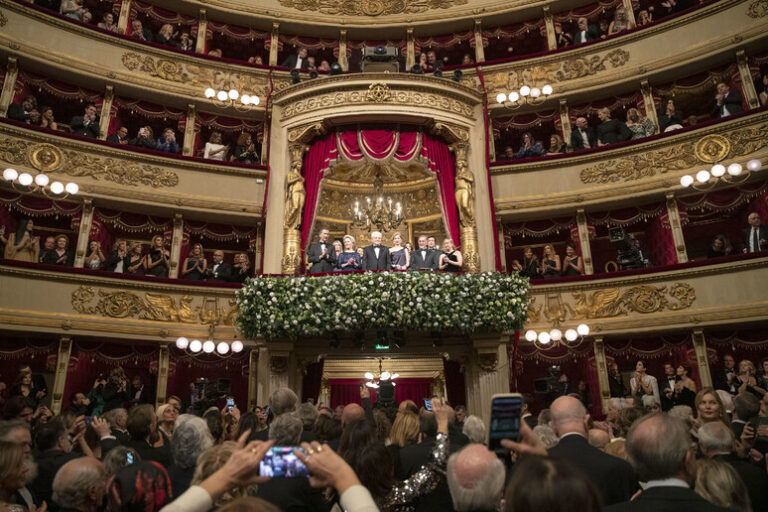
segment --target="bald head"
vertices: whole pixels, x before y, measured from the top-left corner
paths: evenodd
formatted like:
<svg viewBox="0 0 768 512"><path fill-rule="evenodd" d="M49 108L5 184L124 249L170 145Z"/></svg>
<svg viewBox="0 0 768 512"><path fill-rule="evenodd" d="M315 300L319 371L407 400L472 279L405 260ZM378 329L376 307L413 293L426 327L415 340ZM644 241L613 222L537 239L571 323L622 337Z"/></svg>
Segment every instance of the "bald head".
<svg viewBox="0 0 768 512"><path fill-rule="evenodd" d="M682 479L692 484L695 480L696 470L695 451L691 442L688 425L683 421L667 414L656 414L646 416L637 421L628 432L626 439L626 448L630 463L634 466L640 480L645 481L664 479L674 477Z"/></svg>
<svg viewBox="0 0 768 512"><path fill-rule="evenodd" d="M354 421L363 419L365 415L364 410L360 405L352 403L345 406L342 412L341 423L342 421L342 428L348 424Z"/></svg>
<svg viewBox="0 0 768 512"><path fill-rule="evenodd" d="M53 492L53 499L60 508L67 508L87 512L94 512L100 508L105 494L106 486L106 476L103 464L93 457L82 457L66 463L59 469L54 478L52 486Z"/></svg>
<svg viewBox="0 0 768 512"><path fill-rule="evenodd" d="M604 449L606 445L610 442L610 438L609 433L605 431L600 429L590 429L588 433L588 438L589 444L599 449Z"/></svg>
<svg viewBox="0 0 768 512"><path fill-rule="evenodd" d="M497 456L483 445L477 444L471 444L449 458L447 469L447 478L455 510L459 512L473 510L496 510L503 489L505 473L503 464Z"/></svg>
<svg viewBox="0 0 768 512"><path fill-rule="evenodd" d="M589 418L586 409L579 399L569 396L564 396L556 399L550 407L552 420L551 418L552 427L559 438L568 433L578 433L587 437L587 422Z"/></svg>

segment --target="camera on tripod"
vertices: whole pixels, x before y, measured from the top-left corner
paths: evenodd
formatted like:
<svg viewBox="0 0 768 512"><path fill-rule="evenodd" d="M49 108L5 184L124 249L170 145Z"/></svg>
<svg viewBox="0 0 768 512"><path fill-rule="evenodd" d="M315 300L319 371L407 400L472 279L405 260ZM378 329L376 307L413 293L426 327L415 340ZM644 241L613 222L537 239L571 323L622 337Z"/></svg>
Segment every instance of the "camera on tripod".
<svg viewBox="0 0 768 512"><path fill-rule="evenodd" d="M190 413L200 416L210 407L216 407L218 400L222 397L231 394L231 381L228 379L218 379L211 381L205 378L196 378L194 384L193 402L190 408Z"/></svg>
<svg viewBox="0 0 768 512"><path fill-rule="evenodd" d="M621 270L643 268L647 265L644 257L639 243L632 234L627 234L624 228L620 227L615 227L608 230L610 242L617 247L617 263Z"/></svg>

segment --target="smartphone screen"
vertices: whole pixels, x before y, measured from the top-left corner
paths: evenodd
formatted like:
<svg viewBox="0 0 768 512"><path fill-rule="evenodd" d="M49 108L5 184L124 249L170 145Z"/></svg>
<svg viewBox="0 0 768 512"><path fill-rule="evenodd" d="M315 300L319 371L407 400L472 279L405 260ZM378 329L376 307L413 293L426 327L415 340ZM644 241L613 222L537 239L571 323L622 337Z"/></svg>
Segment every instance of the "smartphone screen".
<svg viewBox="0 0 768 512"><path fill-rule="evenodd" d="M498 452L503 449L500 443L501 439L506 439L517 441L519 437L520 429L522 401L522 395L518 394L501 394L492 396L489 436L489 449Z"/></svg>
<svg viewBox="0 0 768 512"><path fill-rule="evenodd" d="M427 411L432 411L432 403L431 399L424 398L424 406Z"/></svg>
<svg viewBox="0 0 768 512"><path fill-rule="evenodd" d="M92 425L91 424L93 420L93 416L85 416L84 419L86 426Z"/></svg>
<svg viewBox="0 0 768 512"><path fill-rule="evenodd" d="M126 464L129 465L134 463L134 457L132 453L131 452L127 452L126 455Z"/></svg>
<svg viewBox="0 0 768 512"><path fill-rule="evenodd" d="M302 450L298 447L272 447L265 455L259 466L259 475L269 477L290 477L301 476L310 477L309 469L299 460L293 452L297 449Z"/></svg>
<svg viewBox="0 0 768 512"><path fill-rule="evenodd" d="M235 405L235 402L233 397L228 397L227 400L227 406L229 411L232 411Z"/></svg>

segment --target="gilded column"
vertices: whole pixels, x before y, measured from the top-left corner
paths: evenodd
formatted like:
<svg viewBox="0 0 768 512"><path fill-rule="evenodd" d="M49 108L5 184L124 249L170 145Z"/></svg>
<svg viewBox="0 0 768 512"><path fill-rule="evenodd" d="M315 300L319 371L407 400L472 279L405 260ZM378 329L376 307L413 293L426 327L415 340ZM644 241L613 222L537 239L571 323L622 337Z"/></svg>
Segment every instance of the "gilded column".
<svg viewBox="0 0 768 512"><path fill-rule="evenodd" d="M712 379L708 362L706 341L702 329L697 329L692 332L692 340L695 352L698 369L702 387L713 387Z"/></svg>
<svg viewBox="0 0 768 512"><path fill-rule="evenodd" d="M195 47L195 53L205 54L206 45L207 41L207 13L206 9L199 9L198 28L198 32Z"/></svg>
<svg viewBox="0 0 768 512"><path fill-rule="evenodd" d="M270 49L268 65L273 66L278 65L278 56L279 34L279 23L273 22L272 26L272 30L270 36Z"/></svg>
<svg viewBox="0 0 768 512"><path fill-rule="evenodd" d="M607 402L610 397L610 390L609 377L607 367L607 362L605 352L604 341L602 337L595 337L593 347L597 371L602 410L607 411Z"/></svg>
<svg viewBox="0 0 768 512"><path fill-rule="evenodd" d="M167 387L170 366L169 355L169 345L162 345L159 347L158 366L158 374L156 386L156 407L166 403Z"/></svg>
<svg viewBox="0 0 768 512"><path fill-rule="evenodd" d="M114 98L114 87L111 85L106 85L105 92L100 115L99 132L99 140L107 140L109 126L111 118L111 111Z"/></svg>
<svg viewBox="0 0 768 512"><path fill-rule="evenodd" d="M627 19L629 23L630 28L636 27L636 21L632 4L632 0L622 0L622 3L627 15Z"/></svg>
<svg viewBox="0 0 768 512"><path fill-rule="evenodd" d="M493 122L489 115L488 124L488 138L489 156L491 162L496 160L495 150L496 151L494 134L493 127Z"/></svg>
<svg viewBox="0 0 768 512"><path fill-rule="evenodd" d="M578 209L576 218L579 238L581 249L581 254L584 266L584 270L585 274L590 275L594 273L593 263L592 259L588 225L584 209Z"/></svg>
<svg viewBox="0 0 768 512"><path fill-rule="evenodd" d="M118 33L123 35L126 33L130 15L132 4L132 0L124 0L121 4L120 13L119 13L117 30L118 28Z"/></svg>
<svg viewBox="0 0 768 512"><path fill-rule="evenodd" d="M756 91L754 87L753 79L750 71L747 57L744 49L741 49L736 52L737 62L740 77L742 86L742 90L750 108L755 108L759 107L759 99Z"/></svg>
<svg viewBox="0 0 768 512"><path fill-rule="evenodd" d="M9 56L7 60L7 66L6 73L2 88L2 92L0 92L0 117L6 117L8 108L13 100L18 73L18 62L16 57Z"/></svg>
<svg viewBox="0 0 768 512"><path fill-rule="evenodd" d="M61 413L62 407L63 395L65 387L72 345L72 339L68 337L61 337L59 343L57 355L57 360L55 373L51 406L51 410L55 416Z"/></svg>
<svg viewBox="0 0 768 512"><path fill-rule="evenodd" d="M76 247L75 258L73 266L76 268L84 268L84 261L89 243L94 211L93 203L91 199L85 199L83 204L77 243Z"/></svg>
<svg viewBox="0 0 768 512"><path fill-rule="evenodd" d="M553 16L549 6L543 7L545 26L547 39L548 49L551 50L557 49L557 38L554 25Z"/></svg>
<svg viewBox="0 0 768 512"><path fill-rule="evenodd" d="M455 198L459 216L462 254L464 263L463 271L475 273L480 272L480 260L476 227L474 181L474 176L469 169L468 160L468 153L469 145L467 141L460 141L451 145L456 157Z"/></svg>
<svg viewBox="0 0 768 512"><path fill-rule="evenodd" d="M303 156L306 146L301 143L293 143L289 147L291 162L291 168L286 178L286 190L284 216L282 274L298 274L301 267L301 233L299 229L302 221L304 204L306 196L306 191L301 171L303 160Z"/></svg>
<svg viewBox="0 0 768 512"><path fill-rule="evenodd" d="M250 353L249 362L248 387L248 399L247 410L250 411L254 410L255 406L260 403L258 400L258 381L259 349L253 348Z"/></svg>
<svg viewBox="0 0 768 512"><path fill-rule="evenodd" d="M186 118L186 122L184 130L184 137L182 151L183 156L194 156L195 129L196 119L196 107L192 104L188 104L188 108Z"/></svg>
<svg viewBox="0 0 768 512"><path fill-rule="evenodd" d="M666 202L667 212L678 261L678 263L684 263L688 261L687 252L682 227L681 220L676 200L673 193L666 193Z"/></svg>
<svg viewBox="0 0 768 512"><path fill-rule="evenodd" d="M347 30L345 29L340 30L339 44L339 48L338 63L341 67L343 71L348 71L347 46Z"/></svg>
<svg viewBox="0 0 768 512"><path fill-rule="evenodd" d="M485 62L483 41L482 32L482 23L481 19L475 19L474 24L475 53L475 63Z"/></svg>
<svg viewBox="0 0 768 512"><path fill-rule="evenodd" d="M407 27L406 52L406 57L405 72L410 72L411 68L416 64L415 47L414 29L411 27Z"/></svg>
<svg viewBox="0 0 768 512"><path fill-rule="evenodd" d="M571 134L572 129L571 127L569 113L569 107L565 99L561 99L559 102L559 111L564 141L570 148Z"/></svg>
<svg viewBox="0 0 768 512"><path fill-rule="evenodd" d="M180 259L181 253L181 248L183 240L183 221L182 214L176 213L173 220L173 230L171 244L170 264L169 273L169 278L179 278L179 269L181 265Z"/></svg>
<svg viewBox="0 0 768 512"><path fill-rule="evenodd" d="M647 117L654 123L655 129L655 133L659 133L659 122L655 102L653 97L652 88L647 79L641 82L641 91L645 106Z"/></svg>

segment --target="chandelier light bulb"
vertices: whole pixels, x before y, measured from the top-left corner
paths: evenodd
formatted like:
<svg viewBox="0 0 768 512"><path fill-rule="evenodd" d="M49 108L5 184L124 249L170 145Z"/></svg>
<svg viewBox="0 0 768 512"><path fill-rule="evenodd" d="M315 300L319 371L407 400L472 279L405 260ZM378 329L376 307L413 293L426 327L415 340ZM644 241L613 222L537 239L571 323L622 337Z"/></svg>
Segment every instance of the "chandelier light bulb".
<svg viewBox="0 0 768 512"><path fill-rule="evenodd" d="M497 102L497 103L502 104L506 102L507 100L507 95L503 93L499 93L496 98Z"/></svg>
<svg viewBox="0 0 768 512"><path fill-rule="evenodd" d="M758 159L753 159L748 161L747 166L748 169L753 172L758 171L760 170L762 166L762 162Z"/></svg>
<svg viewBox="0 0 768 512"><path fill-rule="evenodd" d="M365 378L369 380L373 380L374 379L374 375L370 372L366 372L364 375Z"/></svg>
<svg viewBox="0 0 768 512"><path fill-rule="evenodd" d="M520 88L520 94L522 97L526 97L527 96L531 93L531 89L529 86L525 85Z"/></svg>
<svg viewBox="0 0 768 512"><path fill-rule="evenodd" d="M368 382L367 381L366 386L373 389L378 389L379 387L378 385L372 382Z"/></svg>
<svg viewBox="0 0 768 512"><path fill-rule="evenodd" d="M242 351L244 347L243 342L239 340L236 340L232 342L231 348L234 353L238 353Z"/></svg>
<svg viewBox="0 0 768 512"><path fill-rule="evenodd" d="M185 337L178 337L176 341L176 347L181 350L185 350L189 345L189 340Z"/></svg>
<svg viewBox="0 0 768 512"><path fill-rule="evenodd" d="M250 103L250 96L246 94L243 94L240 98L242 104L247 105L251 104Z"/></svg>
<svg viewBox="0 0 768 512"><path fill-rule="evenodd" d="M742 172L743 168L741 164L737 163L733 163L728 166L728 167L727 171L729 175L734 176L739 176Z"/></svg>
<svg viewBox="0 0 768 512"><path fill-rule="evenodd" d="M576 329L578 334L582 336L585 336L589 334L590 330L589 326L586 324L579 324Z"/></svg>
<svg viewBox="0 0 768 512"><path fill-rule="evenodd" d="M237 90L233 89L231 89L228 93L229 98L233 100L237 100L239 96L239 92Z"/></svg>
<svg viewBox="0 0 768 512"><path fill-rule="evenodd" d="M578 336L578 334L576 330L572 329L568 329L565 333L565 337L567 341L572 342L576 340Z"/></svg>
<svg viewBox="0 0 768 512"><path fill-rule="evenodd" d="M33 180L33 178L31 174L27 173L22 173L18 176L18 180L20 184L24 186L28 186L32 184Z"/></svg>
<svg viewBox="0 0 768 512"><path fill-rule="evenodd" d="M255 95L250 97L250 103L255 106L259 105L260 103L260 98L257 96Z"/></svg>
<svg viewBox="0 0 768 512"><path fill-rule="evenodd" d="M205 97L210 99L216 96L216 91L212 88L207 88L205 91Z"/></svg>
<svg viewBox="0 0 768 512"><path fill-rule="evenodd" d="M6 168L3 172L3 176L4 180L8 181L12 181L17 180L19 172L12 168Z"/></svg>
<svg viewBox="0 0 768 512"><path fill-rule="evenodd" d="M221 101L226 101L228 97L228 96L227 92L222 90L217 93L217 99Z"/></svg>
<svg viewBox="0 0 768 512"><path fill-rule="evenodd" d="M541 95L541 91L539 88L535 87L531 89L530 93L532 98L537 98Z"/></svg>
<svg viewBox="0 0 768 512"><path fill-rule="evenodd" d="M43 187L45 187L49 182L50 181L48 176L44 174L38 174L34 177L34 181L38 186Z"/></svg>
<svg viewBox="0 0 768 512"><path fill-rule="evenodd" d="M72 182L70 182L65 186L65 190L71 195L76 195L79 191L79 187L76 183Z"/></svg>
<svg viewBox="0 0 768 512"><path fill-rule="evenodd" d="M192 340L189 344L189 350L194 353L199 353L202 349L202 343L198 340L194 339L196 340Z"/></svg>
<svg viewBox="0 0 768 512"><path fill-rule="evenodd" d="M697 172L696 176L696 180L701 183L706 183L710 178L710 173L706 170L701 170Z"/></svg>
<svg viewBox="0 0 768 512"><path fill-rule="evenodd" d="M542 89L542 93L546 96L548 96L552 94L553 93L553 89L551 85L544 85Z"/></svg>
<svg viewBox="0 0 768 512"><path fill-rule="evenodd" d="M693 176L689 175L683 175L680 180L680 184L684 187L689 187L693 184L694 180Z"/></svg>
<svg viewBox="0 0 768 512"><path fill-rule="evenodd" d="M525 334L525 340L529 342L533 342L537 339L537 335L536 331L531 329L532 330L528 330Z"/></svg>
<svg viewBox="0 0 768 512"><path fill-rule="evenodd" d="M391 375L390 379L393 380L399 377L399 374L397 373L395 373Z"/></svg>
<svg viewBox="0 0 768 512"><path fill-rule="evenodd" d="M540 344L545 345L549 344L551 340L549 332L543 331L538 334L538 340Z"/></svg>
<svg viewBox="0 0 768 512"><path fill-rule="evenodd" d="M716 177L720 177L724 175L726 171L726 168L721 164L717 164L713 165L710 171L712 176Z"/></svg>
<svg viewBox="0 0 768 512"><path fill-rule="evenodd" d="M559 329L555 328L549 332L549 333L551 340L556 341L558 341L562 339L562 333Z"/></svg>
<svg viewBox="0 0 768 512"><path fill-rule="evenodd" d="M51 192L57 195L61 194L63 193L65 188L63 184L61 182L55 181L51 183L50 188Z"/></svg>
<svg viewBox="0 0 768 512"><path fill-rule="evenodd" d="M216 346L216 350L220 355L224 355L229 352L230 348L229 344L225 342L221 342Z"/></svg>
<svg viewBox="0 0 768 512"><path fill-rule="evenodd" d="M509 101L515 103L513 102L517 102L520 98L520 96L518 92L517 92L514 91L509 93Z"/></svg>
<svg viewBox="0 0 768 512"><path fill-rule="evenodd" d="M210 340L206 340L202 345L203 352L208 353L212 353L215 349L216 347L214 342Z"/></svg>
<svg viewBox="0 0 768 512"><path fill-rule="evenodd" d="M383 371L380 377L380 380L385 381L390 379L390 373L387 371Z"/></svg>

